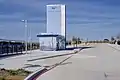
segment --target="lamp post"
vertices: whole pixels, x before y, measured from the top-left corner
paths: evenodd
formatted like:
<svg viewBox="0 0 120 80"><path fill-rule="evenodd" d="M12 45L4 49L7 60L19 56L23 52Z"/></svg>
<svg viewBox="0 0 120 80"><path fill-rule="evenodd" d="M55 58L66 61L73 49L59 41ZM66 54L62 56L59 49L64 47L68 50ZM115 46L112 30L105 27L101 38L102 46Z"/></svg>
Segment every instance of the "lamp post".
<svg viewBox="0 0 120 80"><path fill-rule="evenodd" d="M25 33L25 49L27 55L27 22L29 21L25 20L22 20L23 23L24 21Z"/></svg>
<svg viewBox="0 0 120 80"><path fill-rule="evenodd" d="M32 33L31 29L32 30L30 26L30 53L32 53L32 38L31 31Z"/></svg>

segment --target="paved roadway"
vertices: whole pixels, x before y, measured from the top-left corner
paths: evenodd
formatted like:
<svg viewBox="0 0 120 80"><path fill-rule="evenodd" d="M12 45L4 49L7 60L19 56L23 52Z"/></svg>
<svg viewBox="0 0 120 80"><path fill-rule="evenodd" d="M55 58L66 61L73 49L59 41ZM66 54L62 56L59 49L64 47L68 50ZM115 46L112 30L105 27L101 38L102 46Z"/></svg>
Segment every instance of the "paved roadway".
<svg viewBox="0 0 120 80"><path fill-rule="evenodd" d="M41 67L46 66L50 66L60 62L69 57L71 57L60 65L49 71L40 76L39 76L37 80L120 80L120 62L119 64L120 58L120 50L117 49L120 49L120 46L113 45L103 44L94 44L96 45L91 45L95 47L93 48L87 48L83 50L77 54L72 54L72 58L71 55L64 56L51 58L47 59L42 59L43 57L56 55L61 54L65 54L70 52L72 51L60 51L54 52L56 51L52 52L54 51L47 52L49 51L44 52L37 50L31 52L33 53L29 54L22 55L6 58L4 58L0 59L0 68L15 69L23 68L27 70L34 71L41 68ZM30 60L32 61L27 61Z"/></svg>
<svg viewBox="0 0 120 80"><path fill-rule="evenodd" d="M93 48L85 49L80 52L78 53L80 54L74 54L73 56L63 63L63 65L60 65L47 72L40 76L39 77L37 80L120 80L120 62L119 64L120 58L120 51L114 48L107 44L97 44L96 43L95 48ZM49 59L44 60L44 63L48 63L53 64L61 61L65 59L71 55L66 56L57 58Z"/></svg>

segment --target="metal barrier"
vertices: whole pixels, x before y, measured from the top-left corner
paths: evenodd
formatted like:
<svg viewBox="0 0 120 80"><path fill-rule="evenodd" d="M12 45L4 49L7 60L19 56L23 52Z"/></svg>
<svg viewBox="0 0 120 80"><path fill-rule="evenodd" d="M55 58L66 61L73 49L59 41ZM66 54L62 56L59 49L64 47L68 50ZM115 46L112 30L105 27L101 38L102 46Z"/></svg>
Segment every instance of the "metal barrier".
<svg viewBox="0 0 120 80"><path fill-rule="evenodd" d="M0 58L2 54L3 55L14 54L18 54L23 53L24 50L25 52L25 41L15 40L14 40L0 39ZM33 42L31 43L27 43L27 50L32 50L39 49L39 43L37 42ZM32 46L32 47L31 48L31 46Z"/></svg>
<svg viewBox="0 0 120 80"><path fill-rule="evenodd" d="M0 55L9 54L14 53L18 54L16 53L20 52L22 53L25 49L25 47L24 43L20 42L16 42L6 41L1 41L0 44Z"/></svg>

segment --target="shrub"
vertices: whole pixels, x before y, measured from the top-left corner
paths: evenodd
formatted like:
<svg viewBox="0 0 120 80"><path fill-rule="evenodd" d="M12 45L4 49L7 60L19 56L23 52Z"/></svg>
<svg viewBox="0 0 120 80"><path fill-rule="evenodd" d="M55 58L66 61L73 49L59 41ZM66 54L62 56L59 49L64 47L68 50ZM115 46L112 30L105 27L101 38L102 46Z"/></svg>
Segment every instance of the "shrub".
<svg viewBox="0 0 120 80"><path fill-rule="evenodd" d="M120 45L120 41L117 41L117 44Z"/></svg>
<svg viewBox="0 0 120 80"><path fill-rule="evenodd" d="M0 77L0 80L7 80L3 77Z"/></svg>

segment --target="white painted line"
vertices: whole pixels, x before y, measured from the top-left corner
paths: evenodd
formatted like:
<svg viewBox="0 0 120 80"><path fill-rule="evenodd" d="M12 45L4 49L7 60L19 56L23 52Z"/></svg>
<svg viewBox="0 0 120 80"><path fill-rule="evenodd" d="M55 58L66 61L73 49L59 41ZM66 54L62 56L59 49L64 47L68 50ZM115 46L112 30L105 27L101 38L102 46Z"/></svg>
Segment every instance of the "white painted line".
<svg viewBox="0 0 120 80"><path fill-rule="evenodd" d="M96 56L90 56L82 55L78 55L80 56L75 56L72 58L96 58Z"/></svg>

